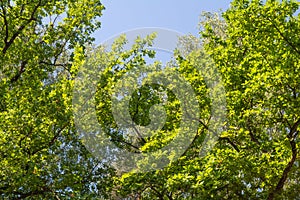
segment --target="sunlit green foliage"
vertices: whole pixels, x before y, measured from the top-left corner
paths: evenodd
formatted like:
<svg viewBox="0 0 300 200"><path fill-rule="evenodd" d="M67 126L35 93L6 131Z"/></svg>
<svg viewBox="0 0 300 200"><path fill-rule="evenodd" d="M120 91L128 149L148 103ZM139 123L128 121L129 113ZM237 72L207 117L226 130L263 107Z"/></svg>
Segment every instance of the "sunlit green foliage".
<svg viewBox="0 0 300 200"><path fill-rule="evenodd" d="M89 155L76 136L72 120L72 76L75 71L72 67L75 46L79 55L80 51L79 46L92 42L91 33L101 26L98 20L104 7L99 1L82 0L78 1L66 0L59 1L35 0L2 0L0 4L0 128L0 198L9 199L25 199L73 198L86 197L92 194L96 195L98 191L90 189L100 176L103 176L100 169L96 168L97 162ZM103 190L99 186L99 194Z"/></svg>
<svg viewBox="0 0 300 200"><path fill-rule="evenodd" d="M227 121L217 144L213 150L204 157L198 156L202 141L196 138L193 144L180 159L161 170L144 174L138 174L128 173L117 179L115 188L121 196L146 199L290 199L299 199L299 163L298 149L299 141L298 137L300 120L299 111L300 106L299 102L300 30L299 17L295 13L300 5L294 1L268 1L264 3L260 1L248 1L234 0L228 10L222 14L224 21L217 16L209 13L204 14L204 28L201 33L203 38L204 49L197 47L199 40L194 37L195 45L190 45L193 38L183 38L187 43L183 52L184 58L178 57L177 61L178 69L193 86L198 91L204 95L206 90L195 70L195 63L199 65L209 63L205 58L207 54L211 56L221 75L226 90L227 108ZM203 106L209 106L209 102L202 98Z"/></svg>
<svg viewBox="0 0 300 200"><path fill-rule="evenodd" d="M181 38L178 50L174 52L174 60L168 64L171 72L178 73L192 86L194 94L200 108L196 119L199 123L193 141L178 159L173 159L172 154L166 157L171 163L164 168L143 173L115 171L90 154L79 139L82 133L77 130L74 121L72 102L75 78L87 63L100 68L95 98L98 121L111 141L118 147L133 152L155 152L156 158L164 155L160 148L170 143L180 131L180 123L184 111L179 99L171 89L159 84L146 84L134 91L129 98L128 110L133 121L136 125L147 126L153 122L153 117L166 116L166 122L156 134L131 136L120 131L112 113L112 93L119 80L134 68L153 69L150 78L154 79L165 66L158 62L150 64L146 62L155 56L155 52L148 49L155 38L153 34L143 39L139 37L130 50L123 49L126 39L122 36L108 52L103 46L94 49L90 45L93 40L91 35L100 25L97 19L104 8L98 0L63 0L59 1L33 0L2 0L0 4L0 186L0 197L6 199L118 199L122 198L137 199L299 199L300 182L299 177L299 146L300 104L299 100L300 78L300 28L299 15L295 14L299 7L299 2L286 0L281 1L271 0L264 1L254 0L233 0L229 9L221 15L205 13L200 24L200 37L186 36ZM221 133L214 148L205 155L201 151L205 137L211 134L213 100L210 95L212 91L208 84L208 79L214 80L213 72L220 74L226 93L226 123L215 124ZM165 114L153 112L153 105L161 105ZM146 159L138 161L135 165L148 167L150 161ZM124 166L123 171L127 171L125 161L117 166ZM118 108L120 112L127 107L120 105Z"/></svg>

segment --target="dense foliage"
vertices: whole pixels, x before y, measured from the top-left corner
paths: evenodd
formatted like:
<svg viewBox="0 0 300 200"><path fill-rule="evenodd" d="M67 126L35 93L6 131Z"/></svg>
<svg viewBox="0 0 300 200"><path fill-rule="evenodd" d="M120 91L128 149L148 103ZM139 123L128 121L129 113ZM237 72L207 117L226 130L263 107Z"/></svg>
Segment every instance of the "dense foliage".
<svg viewBox="0 0 300 200"><path fill-rule="evenodd" d="M96 194L91 187L103 173L94 169L97 163L88 153L77 138L72 121L72 112L71 95L73 70L72 65L74 59L74 49L87 43L92 42L91 33L101 26L97 19L104 8L99 1L82 0L78 1L66 0L57 1L39 0L2 0L0 4L0 71L1 75L0 92L0 198L9 199L42 199L69 197L78 198L88 196L92 193Z"/></svg>
<svg viewBox="0 0 300 200"><path fill-rule="evenodd" d="M201 22L199 36L186 36L181 38L173 59L166 67L170 74L180 74L193 89L199 112L192 115L191 124L195 121L197 125L192 141L178 159L172 155L160 150L171 142L181 130L180 123L186 111L175 91L161 84L154 84L150 79L156 79L165 68L160 62L146 63L155 58L155 52L149 49L155 39L155 34L143 39L139 38L130 49L125 50L126 38L121 36L108 52L103 46L95 48L90 45L94 39L90 36L100 25L98 20L104 8L98 0L31 0L2 0L0 4L0 130L0 197L6 199L122 199L299 199L299 162L300 100L299 96L300 82L300 22L297 13L300 4L295 1L257 0L233 0L229 9L220 15L205 13ZM86 66L100 77L95 86L97 90L95 97L97 119L108 139L118 147L132 153L155 152L154 159L164 156L171 163L163 168L142 173L129 172L124 160L114 163L117 171L89 152L80 139L82 132L74 120L74 111L78 108L73 106L74 90L88 85L76 85L81 70ZM126 129L137 134L134 136L119 128L112 110L112 93L123 76L134 77L134 68L151 71L145 84L135 90L128 98L129 105L120 104L115 108L122 113L128 111L132 120L139 128L133 126ZM222 103L222 90L226 99L226 120L215 121L215 115L222 112L213 108ZM216 130L220 133L217 141L207 154L203 154L203 148ZM154 124L159 131L148 133L140 127L152 125L155 120L165 124ZM136 163L137 167L146 168L154 165L149 159L141 159ZM186 99L192 97L184 95L188 87L178 87ZM87 103L79 97L79 103ZM83 116L80 121L90 120ZM216 85L218 78L222 85ZM123 97L127 90L121 90Z"/></svg>

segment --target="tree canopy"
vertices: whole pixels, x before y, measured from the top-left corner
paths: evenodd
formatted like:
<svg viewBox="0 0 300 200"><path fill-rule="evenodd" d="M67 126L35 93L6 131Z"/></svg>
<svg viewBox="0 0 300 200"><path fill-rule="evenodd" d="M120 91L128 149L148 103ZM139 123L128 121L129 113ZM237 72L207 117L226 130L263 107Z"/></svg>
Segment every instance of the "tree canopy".
<svg viewBox="0 0 300 200"><path fill-rule="evenodd" d="M187 35L180 39L172 61L165 65L155 60L156 52L151 48L156 34L137 39L131 48L125 49L126 37L122 36L108 49L104 46L94 47L92 33L101 26L99 19L105 7L97 0L32 0L5 0L0 2L0 159L0 197L6 199L208 199L299 199L300 182L299 178L300 82L300 37L299 2L290 0L277 1L273 0L233 0L229 9L220 14L207 12L202 15L198 36ZM114 144L114 148L102 148L104 159L93 154L107 140ZM127 155L143 155L150 152L151 156L131 160ZM170 151L165 151L164 147L170 145L175 139L177 146ZM96 119L86 114L90 108L95 109ZM100 127L91 126L91 120L96 120ZM95 89L94 98L90 96L90 88ZM168 76L163 76L160 71L166 71ZM86 129L92 133L86 137ZM89 141L94 147L86 146ZM141 172L135 168L147 169ZM96 128L103 130L100 135ZM163 167L158 167L159 163L164 163Z"/></svg>
<svg viewBox="0 0 300 200"><path fill-rule="evenodd" d="M0 44L1 48L0 59L0 71L1 75L0 92L0 155L1 159L0 166L0 197L6 199L42 199L68 197L78 198L88 196L91 192L91 186L102 173L93 169L97 164L85 149L76 136L72 120L72 103L71 93L72 89L73 63L76 59L75 52L80 51L79 47L92 42L91 33L101 26L97 18L101 16L103 5L98 1L83 0L77 1L67 0L59 1L33 0L5 0L0 2Z"/></svg>

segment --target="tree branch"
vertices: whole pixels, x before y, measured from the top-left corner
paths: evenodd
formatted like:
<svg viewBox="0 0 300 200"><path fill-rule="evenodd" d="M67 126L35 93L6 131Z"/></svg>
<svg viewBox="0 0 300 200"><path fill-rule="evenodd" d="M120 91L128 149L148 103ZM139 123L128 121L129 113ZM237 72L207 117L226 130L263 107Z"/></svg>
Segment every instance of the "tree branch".
<svg viewBox="0 0 300 200"><path fill-rule="evenodd" d="M227 137L221 137L218 139L225 140L238 152L240 152L240 150L236 144Z"/></svg>
<svg viewBox="0 0 300 200"><path fill-rule="evenodd" d="M19 72L9 81L12 83L13 83L17 81L18 81L18 80L25 71L25 67L27 63L27 61L22 61L21 64Z"/></svg>
<svg viewBox="0 0 300 200"><path fill-rule="evenodd" d="M13 43L14 41L21 33L26 27L29 24L33 21L37 19L34 17L38 8L41 6L41 0L39 2L34 8L29 19L18 28L18 29L13 35L8 42L8 38L6 38L5 45L2 51L3 54L5 54L9 48ZM8 32L6 36L8 37Z"/></svg>
<svg viewBox="0 0 300 200"><path fill-rule="evenodd" d="M31 151L31 155L33 155L39 152L44 149L48 148L54 144L57 139L60 135L63 130L67 127L68 123L66 123L53 137L48 143L48 144L32 152Z"/></svg>
<svg viewBox="0 0 300 200"><path fill-rule="evenodd" d="M7 18L7 14L6 10L3 5L2 3L1 6L3 13L2 17L3 17L5 28L5 34L4 43L8 43L7 42L9 35L8 28L9 30L8 25Z"/></svg>
<svg viewBox="0 0 300 200"><path fill-rule="evenodd" d="M300 51L296 48L297 47L293 45L288 39L288 37L287 39L284 35L279 29L273 22L270 18L267 18L272 24L277 31L284 40L285 41L286 41L289 46L297 53L300 55Z"/></svg>
<svg viewBox="0 0 300 200"><path fill-rule="evenodd" d="M292 149L292 157L291 159L285 168L280 179L277 184L274 190L271 192L270 193L267 199L268 200L273 200L276 194L280 192L283 188L286 181L288 177L288 174L291 170L297 157L297 149L295 139L297 136L297 129L300 124L300 118L291 128L289 133L286 137L290 140L290 144Z"/></svg>

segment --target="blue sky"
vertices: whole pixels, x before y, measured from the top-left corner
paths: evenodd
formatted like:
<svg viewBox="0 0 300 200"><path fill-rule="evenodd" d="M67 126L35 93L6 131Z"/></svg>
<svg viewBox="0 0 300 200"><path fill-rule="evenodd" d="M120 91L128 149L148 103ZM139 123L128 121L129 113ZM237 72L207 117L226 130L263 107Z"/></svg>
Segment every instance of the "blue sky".
<svg viewBox="0 0 300 200"><path fill-rule="evenodd" d="M191 33L196 35L198 31L197 29L200 13L203 11L211 11L215 12L221 10L219 9L226 10L229 6L231 0L102 0L102 2L106 8L101 18L102 28L95 33L96 44L99 44L111 37L125 31L137 28L146 27L157 27L175 30L185 34Z"/></svg>

